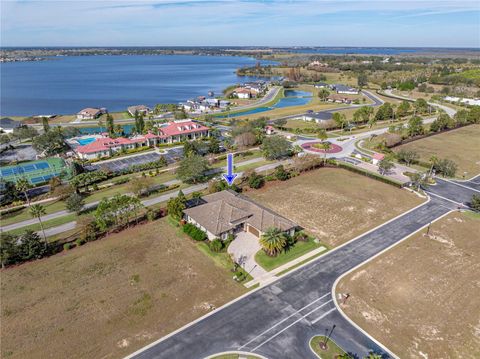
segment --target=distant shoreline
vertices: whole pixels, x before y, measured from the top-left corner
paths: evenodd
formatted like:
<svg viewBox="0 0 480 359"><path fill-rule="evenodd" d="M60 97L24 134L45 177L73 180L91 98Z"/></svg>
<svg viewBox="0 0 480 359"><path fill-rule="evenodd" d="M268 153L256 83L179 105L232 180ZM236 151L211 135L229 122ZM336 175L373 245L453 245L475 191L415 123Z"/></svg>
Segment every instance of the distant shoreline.
<svg viewBox="0 0 480 359"><path fill-rule="evenodd" d="M0 52L0 62L4 63L9 62L42 61L51 60L55 57L77 56L148 55L185 55L208 56L248 56L258 58L279 53L302 54L307 56L324 55L339 56L343 55L360 56L417 56L447 57L451 56L460 57L473 57L480 56L480 48L460 48L420 47L366 47L330 46L321 47L309 46L282 47L176 47L126 47L1 47Z"/></svg>

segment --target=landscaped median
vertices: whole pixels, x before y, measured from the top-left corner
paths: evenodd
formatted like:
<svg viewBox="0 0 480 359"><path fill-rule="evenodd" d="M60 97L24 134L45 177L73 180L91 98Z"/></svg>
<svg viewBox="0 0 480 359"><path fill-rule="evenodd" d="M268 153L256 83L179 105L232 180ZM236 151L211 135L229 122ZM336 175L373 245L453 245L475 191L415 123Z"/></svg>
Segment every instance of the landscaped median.
<svg viewBox="0 0 480 359"><path fill-rule="evenodd" d="M353 359L353 357L349 355L330 338L320 335L312 337L309 343L311 349L319 358L324 359L335 359L340 358L344 359L351 358Z"/></svg>

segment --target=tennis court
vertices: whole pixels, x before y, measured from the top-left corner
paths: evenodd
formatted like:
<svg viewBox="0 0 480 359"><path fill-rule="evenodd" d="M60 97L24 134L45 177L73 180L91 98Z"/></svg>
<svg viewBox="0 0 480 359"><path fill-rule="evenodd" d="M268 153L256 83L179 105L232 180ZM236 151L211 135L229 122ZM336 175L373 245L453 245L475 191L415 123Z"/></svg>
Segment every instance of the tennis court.
<svg viewBox="0 0 480 359"><path fill-rule="evenodd" d="M6 166L0 167L0 173L3 180L14 182L21 178L26 178L33 185L37 185L48 182L51 178L63 176L67 173L67 168L63 159L59 158L49 158L49 159L33 161L28 162L17 165Z"/></svg>

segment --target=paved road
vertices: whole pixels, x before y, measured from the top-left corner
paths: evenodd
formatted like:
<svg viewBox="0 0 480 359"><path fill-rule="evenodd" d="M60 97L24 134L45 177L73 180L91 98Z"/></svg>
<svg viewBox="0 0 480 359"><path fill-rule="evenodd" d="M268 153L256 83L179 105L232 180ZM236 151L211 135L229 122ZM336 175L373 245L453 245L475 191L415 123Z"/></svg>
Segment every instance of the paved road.
<svg viewBox="0 0 480 359"><path fill-rule="evenodd" d="M475 190L440 180L440 185L428 187L428 192L445 195L447 199L432 196L429 202L334 250L301 268L227 306L219 309L203 319L164 339L130 356L137 358L202 358L223 351L236 350L257 353L269 358L315 358L308 346L309 339L315 335L323 335L326 329L336 325L332 338L341 346L348 351L362 357L373 350L389 357L387 353L348 321L338 310L333 301L331 293L335 281L343 274L452 210L458 208L454 201L471 197Z"/></svg>
<svg viewBox="0 0 480 359"><path fill-rule="evenodd" d="M178 195L179 191L171 192L155 197L141 201L144 206L151 206L158 203L167 202L169 199ZM58 226L49 228L45 230L46 236L56 235L72 229L76 227L76 221L72 221ZM0 228L0 232L5 232L31 225L38 223L38 219L35 218L31 219L5 226ZM189 194L207 189L208 183L202 183L182 189L184 194ZM42 216L43 223L48 220L64 216L72 213L64 210ZM260 172L272 169L285 162L281 161L257 167L255 171ZM252 159L237 163L237 166L246 165L258 162L263 161L263 158L254 158ZM95 201L84 206L84 210L94 208L98 205L99 201ZM168 186L181 183L181 181L176 179L163 183L163 185ZM211 174L226 172L226 168L219 168L212 170ZM244 172L238 172L240 177Z"/></svg>
<svg viewBox="0 0 480 359"><path fill-rule="evenodd" d="M439 108L443 110L451 117L455 115L457 111L453 108L445 105L432 102L428 102L429 105ZM393 93L391 89L386 89L388 90L384 90L384 93L392 97L403 100L414 102L415 100L404 96L398 95Z"/></svg>

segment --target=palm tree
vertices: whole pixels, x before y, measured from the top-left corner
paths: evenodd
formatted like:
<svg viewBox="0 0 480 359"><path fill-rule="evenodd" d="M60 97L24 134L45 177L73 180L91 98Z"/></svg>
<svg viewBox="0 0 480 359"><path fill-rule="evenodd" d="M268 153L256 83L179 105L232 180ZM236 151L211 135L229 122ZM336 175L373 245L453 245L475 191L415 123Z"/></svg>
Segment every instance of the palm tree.
<svg viewBox="0 0 480 359"><path fill-rule="evenodd" d="M260 237L260 243L265 252L270 256L276 256L285 246L287 242L285 234L281 230L277 228L270 228Z"/></svg>
<svg viewBox="0 0 480 359"><path fill-rule="evenodd" d="M327 157L327 150L328 152L331 148L331 143L327 141L323 141L321 144L321 148L323 149L324 153L324 164L326 163Z"/></svg>
<svg viewBox="0 0 480 359"><path fill-rule="evenodd" d="M41 205L39 204L35 204L31 206L30 207L30 213L33 218L38 218L43 235L45 243L45 247L47 247L48 243L46 237L41 217L46 214L45 208Z"/></svg>
<svg viewBox="0 0 480 359"><path fill-rule="evenodd" d="M431 162L431 167L429 172L429 176L431 177L433 172L434 167L437 163L438 162L438 158L434 155L432 155L429 160L430 164Z"/></svg>
<svg viewBox="0 0 480 359"><path fill-rule="evenodd" d="M24 177L19 179L18 179L15 185L16 190L23 193L29 206L30 206L30 200L28 194L28 190L31 186L28 180Z"/></svg>

